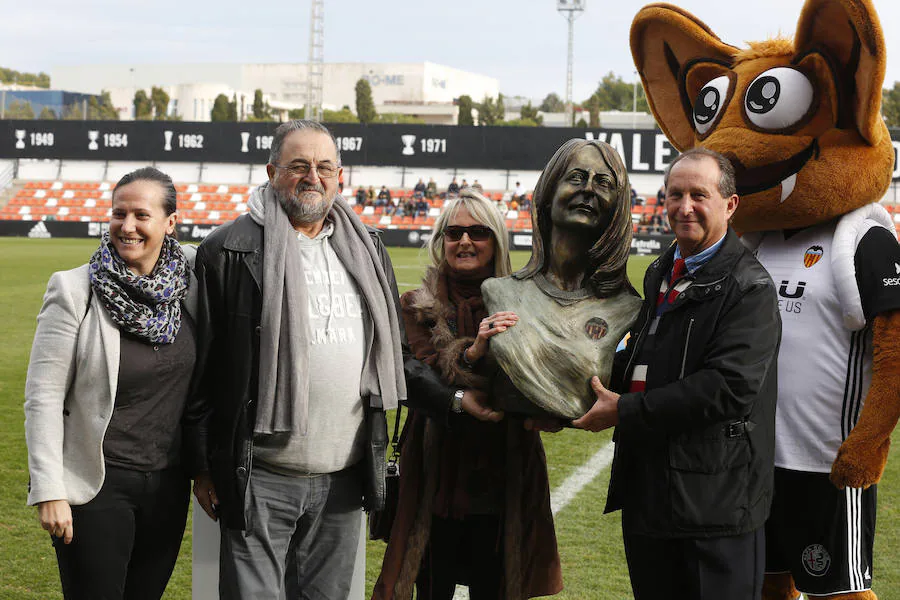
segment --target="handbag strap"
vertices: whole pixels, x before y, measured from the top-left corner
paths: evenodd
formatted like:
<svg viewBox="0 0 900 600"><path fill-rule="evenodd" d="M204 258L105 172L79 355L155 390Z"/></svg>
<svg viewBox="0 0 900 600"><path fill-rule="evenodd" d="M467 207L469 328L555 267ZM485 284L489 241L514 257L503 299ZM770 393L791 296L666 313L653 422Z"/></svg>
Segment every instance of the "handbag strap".
<svg viewBox="0 0 900 600"><path fill-rule="evenodd" d="M398 460L400 456L399 439L401 419L402 404L398 404L396 411L394 428L391 441L392 449L392 453L389 459L389 462L394 463Z"/></svg>

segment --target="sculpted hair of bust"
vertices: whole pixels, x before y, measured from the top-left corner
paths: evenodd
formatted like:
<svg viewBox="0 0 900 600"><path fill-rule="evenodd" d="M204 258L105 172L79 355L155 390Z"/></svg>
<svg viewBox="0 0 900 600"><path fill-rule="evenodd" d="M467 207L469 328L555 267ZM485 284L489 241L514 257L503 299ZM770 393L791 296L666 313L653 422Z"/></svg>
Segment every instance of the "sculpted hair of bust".
<svg viewBox="0 0 900 600"><path fill-rule="evenodd" d="M632 232L632 224L630 210L630 186L625 166L615 149L606 143L594 140L572 139L563 144L552 157L543 171L534 190L532 206L532 220L535 229L533 237L531 258L525 267L512 275L517 279L530 279L539 273L546 273L550 266L551 236L554 226L551 217L551 210L557 188L565 175L574 156L585 148L594 148L614 176L614 203L605 219L606 225L587 252L584 277L582 285L599 298L611 297L624 289L633 290L626 273L626 262L630 251Z"/></svg>

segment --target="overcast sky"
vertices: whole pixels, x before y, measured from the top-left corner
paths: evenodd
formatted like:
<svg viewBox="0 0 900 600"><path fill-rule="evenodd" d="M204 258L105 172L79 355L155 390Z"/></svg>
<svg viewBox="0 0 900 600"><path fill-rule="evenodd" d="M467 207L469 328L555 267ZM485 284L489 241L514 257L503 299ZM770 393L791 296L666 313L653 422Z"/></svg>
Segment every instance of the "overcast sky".
<svg viewBox="0 0 900 600"><path fill-rule="evenodd" d="M28 72L47 71L70 64L125 64L195 62L306 62L308 55L310 0L259 2L223 0L158 0L148 3L96 0L36 0L20 2L0 22L0 66ZM539 100L552 91L564 97L567 53L567 23L556 11L556 0L325 0L325 62L432 62L498 78L503 94L527 96ZM646 2L633 0L586 0L586 10L575 23L574 99L581 102L591 94L603 74L612 71L629 81L636 79L628 44L628 31L634 15ZM677 3L704 21L725 42L743 47L746 40L759 40L781 33L793 35L803 2L795 0L681 0ZM895 0L873 0L885 31L888 53L887 86L900 78L900 3Z"/></svg>

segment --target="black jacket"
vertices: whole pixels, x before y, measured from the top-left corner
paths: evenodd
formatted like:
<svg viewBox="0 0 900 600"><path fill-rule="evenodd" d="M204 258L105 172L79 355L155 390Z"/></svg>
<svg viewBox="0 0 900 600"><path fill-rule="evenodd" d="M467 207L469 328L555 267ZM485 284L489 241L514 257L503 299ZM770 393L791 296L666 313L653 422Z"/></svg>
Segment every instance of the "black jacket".
<svg viewBox="0 0 900 600"><path fill-rule="evenodd" d="M656 312L656 299L662 279L672 267L675 245L648 267L644 282L645 300L626 351L617 356L612 385L616 391L627 392L636 361L648 364L646 391L622 394L619 399L615 454L606 511L622 508L624 524L631 533L661 538L726 536L749 532L765 524L772 498L777 357L781 328L775 286L767 273L730 229L719 251L694 274L694 282L673 304L658 320L651 357L641 356Z"/></svg>
<svg viewBox="0 0 900 600"><path fill-rule="evenodd" d="M198 352L196 385L190 397L185 419L186 461L190 474L210 472L220 504L220 516L229 528L244 529L244 498L251 471L252 441L258 386L259 338L262 305L263 229L246 214L216 229L199 246L195 269L199 284ZM366 491L366 508L380 508L384 500L384 472L387 432L384 411L380 406L367 406ZM396 299L397 289L392 264L376 230L368 228L394 293L400 328L402 324Z"/></svg>

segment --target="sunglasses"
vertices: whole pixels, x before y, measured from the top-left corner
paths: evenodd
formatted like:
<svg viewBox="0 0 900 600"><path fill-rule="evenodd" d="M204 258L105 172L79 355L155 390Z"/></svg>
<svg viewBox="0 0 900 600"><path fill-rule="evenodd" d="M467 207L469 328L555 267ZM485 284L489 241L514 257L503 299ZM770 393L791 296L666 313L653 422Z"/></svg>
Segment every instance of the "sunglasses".
<svg viewBox="0 0 900 600"><path fill-rule="evenodd" d="M471 241L486 241L492 238L493 233L491 229L484 225L460 226L446 226L443 233L444 237L451 241L458 241L462 238L463 234L468 234Z"/></svg>

